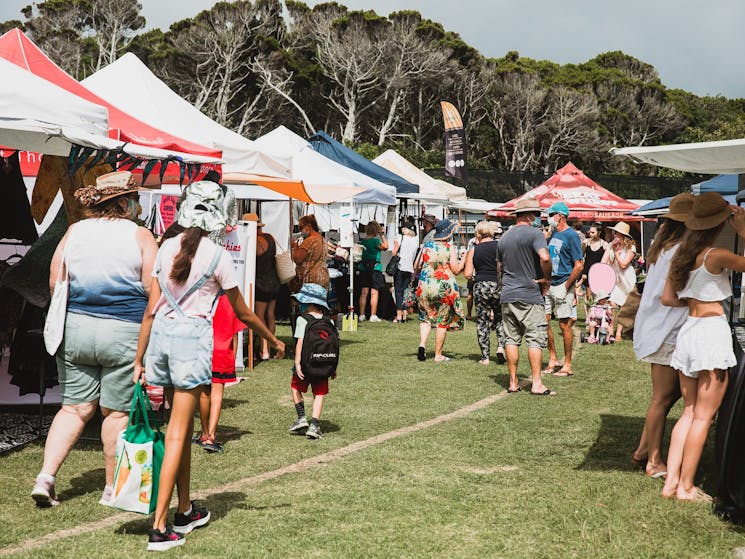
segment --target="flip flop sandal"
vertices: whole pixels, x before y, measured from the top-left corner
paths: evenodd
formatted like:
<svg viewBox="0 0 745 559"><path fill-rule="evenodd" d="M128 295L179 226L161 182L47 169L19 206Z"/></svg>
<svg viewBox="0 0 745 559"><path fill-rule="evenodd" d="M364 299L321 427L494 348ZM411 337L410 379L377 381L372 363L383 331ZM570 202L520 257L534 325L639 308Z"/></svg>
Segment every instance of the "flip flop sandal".
<svg viewBox="0 0 745 559"><path fill-rule="evenodd" d="M652 479L665 479L667 475L667 471L659 471L651 474L645 473L646 477L648 477Z"/></svg>
<svg viewBox="0 0 745 559"><path fill-rule="evenodd" d="M451 358L444 356L440 359L435 358L434 361L436 363L440 363L447 362L451 361Z"/></svg>
<svg viewBox="0 0 745 559"><path fill-rule="evenodd" d="M563 367L563 363L561 364L550 365L541 371L541 374L552 374L557 371L561 369Z"/></svg>
<svg viewBox="0 0 745 559"><path fill-rule="evenodd" d="M561 377L570 377L575 375L572 371L567 371L562 369L558 369L560 370L554 372L552 376Z"/></svg>
<svg viewBox="0 0 745 559"><path fill-rule="evenodd" d="M542 396L555 396L557 393L550 390L551 389L546 389L545 391L541 392L535 392L531 391L530 393L531 395Z"/></svg>
<svg viewBox="0 0 745 559"><path fill-rule="evenodd" d="M507 391L507 393L516 393L522 391L522 389L521 387L517 387L517 388L513 390L513 389L508 388Z"/></svg>

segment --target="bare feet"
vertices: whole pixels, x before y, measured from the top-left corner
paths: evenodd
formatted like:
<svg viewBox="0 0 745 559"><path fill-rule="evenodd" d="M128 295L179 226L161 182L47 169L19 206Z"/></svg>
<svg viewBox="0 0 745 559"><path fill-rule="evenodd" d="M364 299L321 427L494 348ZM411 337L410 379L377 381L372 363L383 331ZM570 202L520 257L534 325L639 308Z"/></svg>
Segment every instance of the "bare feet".
<svg viewBox="0 0 745 559"><path fill-rule="evenodd" d="M689 491L684 489L679 485L676 492L677 499L682 501L697 502L704 502L709 503L713 502L713 497L694 485Z"/></svg>
<svg viewBox="0 0 745 559"><path fill-rule="evenodd" d="M677 497L677 490L678 484L668 484L669 478L663 487L661 492L661 496L665 499L671 499Z"/></svg>
<svg viewBox="0 0 745 559"><path fill-rule="evenodd" d="M664 463L656 464L652 464L651 462L647 462L645 470L645 475L653 479L658 479L665 478L667 475L666 465Z"/></svg>
<svg viewBox="0 0 745 559"><path fill-rule="evenodd" d="M546 367L541 373L545 375L546 374L551 374L558 370L562 368L564 364L563 363L555 362L549 362Z"/></svg>

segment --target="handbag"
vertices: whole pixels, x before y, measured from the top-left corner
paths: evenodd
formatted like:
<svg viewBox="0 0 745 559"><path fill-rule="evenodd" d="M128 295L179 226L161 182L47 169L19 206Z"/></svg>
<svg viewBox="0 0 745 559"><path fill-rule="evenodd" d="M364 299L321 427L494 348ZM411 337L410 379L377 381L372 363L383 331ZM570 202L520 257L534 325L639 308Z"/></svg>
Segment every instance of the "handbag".
<svg viewBox="0 0 745 559"><path fill-rule="evenodd" d="M47 313L43 332L43 336L46 350L51 355L55 355L61 343L64 336L66 313L69 291L69 276L67 268L66 257L67 248L71 238L70 234L63 250L62 258L53 293Z"/></svg>
<svg viewBox="0 0 745 559"><path fill-rule="evenodd" d="M151 427L149 415L151 407L147 394L141 384L136 383L127 428L121 432L117 441L115 470L112 496L106 505L122 510L146 514L154 512L157 501L159 478L165 449L164 435L154 421Z"/></svg>
<svg viewBox="0 0 745 559"><path fill-rule="evenodd" d="M398 265L400 261L399 255L393 255L386 266L385 272L390 276L394 276L398 269Z"/></svg>
<svg viewBox="0 0 745 559"><path fill-rule="evenodd" d="M292 259L292 253L290 249L286 250L287 251L280 252L275 255L275 261L277 274L281 284L286 284L293 278L296 276L296 267L295 263Z"/></svg>

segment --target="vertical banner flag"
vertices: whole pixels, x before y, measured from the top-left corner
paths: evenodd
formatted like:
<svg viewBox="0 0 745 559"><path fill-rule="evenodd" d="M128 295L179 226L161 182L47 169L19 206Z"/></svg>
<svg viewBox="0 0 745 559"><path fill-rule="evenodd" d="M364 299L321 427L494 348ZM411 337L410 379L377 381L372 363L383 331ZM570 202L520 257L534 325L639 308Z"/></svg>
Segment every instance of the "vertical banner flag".
<svg viewBox="0 0 745 559"><path fill-rule="evenodd" d="M441 101L441 107L443 114L445 133L445 171L447 175L462 181L466 181L467 177L466 164L466 141L465 132L461 116L458 110L449 102Z"/></svg>

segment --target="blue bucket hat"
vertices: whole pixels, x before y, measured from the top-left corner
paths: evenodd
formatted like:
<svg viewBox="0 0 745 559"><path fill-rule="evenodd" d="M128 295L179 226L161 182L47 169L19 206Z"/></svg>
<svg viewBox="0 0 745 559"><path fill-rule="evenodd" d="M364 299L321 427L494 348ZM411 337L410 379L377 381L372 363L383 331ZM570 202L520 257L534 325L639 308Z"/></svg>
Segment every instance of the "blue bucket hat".
<svg viewBox="0 0 745 559"><path fill-rule="evenodd" d="M304 283L299 292L292 296L300 303L317 305L328 309L327 298L327 290L318 284L310 283Z"/></svg>
<svg viewBox="0 0 745 559"><path fill-rule="evenodd" d="M435 226L435 233L433 237L434 240L445 240L449 238L453 232L457 224L446 219L444 219L437 222Z"/></svg>
<svg viewBox="0 0 745 559"><path fill-rule="evenodd" d="M568 217L570 213L568 206L563 202L556 202L548 208L547 213L550 216L558 213Z"/></svg>

